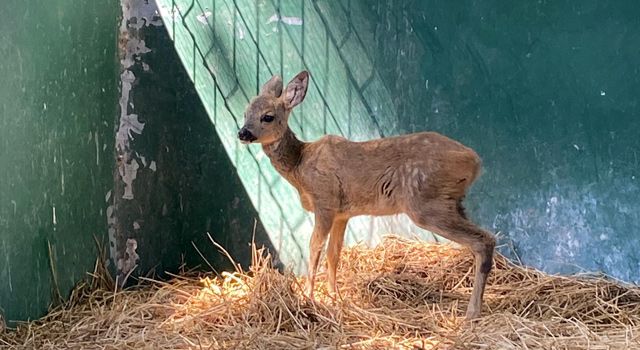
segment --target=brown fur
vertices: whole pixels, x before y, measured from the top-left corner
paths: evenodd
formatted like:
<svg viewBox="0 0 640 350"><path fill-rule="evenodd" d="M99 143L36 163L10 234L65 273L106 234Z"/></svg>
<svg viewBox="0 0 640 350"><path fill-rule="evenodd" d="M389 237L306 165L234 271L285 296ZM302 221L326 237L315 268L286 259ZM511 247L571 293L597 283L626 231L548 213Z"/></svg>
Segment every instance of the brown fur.
<svg viewBox="0 0 640 350"><path fill-rule="evenodd" d="M354 143L338 136L328 135L314 142L300 142L286 124L292 108L304 100L309 78L308 72L301 72L289 83L283 94L281 78L275 76L264 85L259 95L250 102L245 114L245 125L241 131L241 138L260 143L276 170L298 190L303 208L315 214L315 224L310 245L309 278L309 295L313 298L314 281L321 252L329 236L327 252L329 289L336 293L335 277L346 226L349 218L360 215L388 215L406 213L416 225L470 248L475 256L475 282L467 313L468 318L479 317L486 280L491 269L495 240L492 235L467 220L462 203L465 194L480 172L481 160L473 150L442 135L432 132L425 132ZM264 122L264 115L275 117L272 122Z"/></svg>

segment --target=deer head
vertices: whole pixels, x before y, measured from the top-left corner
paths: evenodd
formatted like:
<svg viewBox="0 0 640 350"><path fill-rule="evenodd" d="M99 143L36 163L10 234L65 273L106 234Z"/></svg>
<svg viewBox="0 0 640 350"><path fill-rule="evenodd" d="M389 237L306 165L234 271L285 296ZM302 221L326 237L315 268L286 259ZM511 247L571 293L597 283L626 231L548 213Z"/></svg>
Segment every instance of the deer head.
<svg viewBox="0 0 640 350"><path fill-rule="evenodd" d="M282 80L279 76L275 75L266 83L262 87L259 94L251 100L245 111L244 120L245 118L244 126L239 130L238 137L242 143L259 143L265 145L278 141L284 135L288 128L288 118L292 109L303 101L307 90L309 79L309 73L306 71L302 71L289 82L284 92Z"/></svg>

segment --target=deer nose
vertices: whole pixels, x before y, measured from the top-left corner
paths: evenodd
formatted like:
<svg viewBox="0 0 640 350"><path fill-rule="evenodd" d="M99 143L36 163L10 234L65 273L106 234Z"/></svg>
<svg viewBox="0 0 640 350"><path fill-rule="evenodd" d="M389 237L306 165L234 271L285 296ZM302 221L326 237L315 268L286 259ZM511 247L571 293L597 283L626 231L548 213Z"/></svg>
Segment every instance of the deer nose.
<svg viewBox="0 0 640 350"><path fill-rule="evenodd" d="M239 131L238 134L238 138L242 141L247 142L251 142L256 140L257 139L246 127L242 127Z"/></svg>

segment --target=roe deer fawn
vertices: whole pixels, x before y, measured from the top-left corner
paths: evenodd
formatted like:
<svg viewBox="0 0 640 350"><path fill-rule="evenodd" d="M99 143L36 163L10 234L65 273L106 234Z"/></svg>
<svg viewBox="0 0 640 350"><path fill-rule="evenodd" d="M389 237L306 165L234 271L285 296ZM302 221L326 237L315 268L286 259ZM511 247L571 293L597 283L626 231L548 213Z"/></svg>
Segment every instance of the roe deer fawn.
<svg viewBox="0 0 640 350"><path fill-rule="evenodd" d="M468 220L461 203L467 190L480 173L481 159L472 149L437 133L425 132L353 143L342 137L327 135L314 142L301 142L287 125L290 112L305 99L310 75L304 70L291 80L284 91L282 79L274 75L261 89L260 94L251 100L245 112L245 123L237 135L243 143L260 143L275 169L298 190L302 206L316 216L310 244L310 255L308 269L308 295L313 300L314 282L320 256L327 239L328 288L332 294L336 292L336 271L343 243L345 228L350 217L361 215L388 215L405 213L416 225L470 248L475 257L475 281L466 315L467 319L477 318L480 314L485 284L492 265L495 242L494 237Z"/></svg>

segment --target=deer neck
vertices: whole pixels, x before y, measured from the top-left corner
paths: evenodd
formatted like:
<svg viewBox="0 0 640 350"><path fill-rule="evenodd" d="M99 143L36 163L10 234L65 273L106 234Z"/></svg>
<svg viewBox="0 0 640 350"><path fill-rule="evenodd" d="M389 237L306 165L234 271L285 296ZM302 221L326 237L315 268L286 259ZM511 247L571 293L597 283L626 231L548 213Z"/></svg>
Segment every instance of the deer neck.
<svg viewBox="0 0 640 350"><path fill-rule="evenodd" d="M262 146L265 153L270 159L272 164L280 174L281 174L291 181L291 176L300 162L304 145L304 142L298 140L294 133L288 128L287 129L283 136L279 140Z"/></svg>

